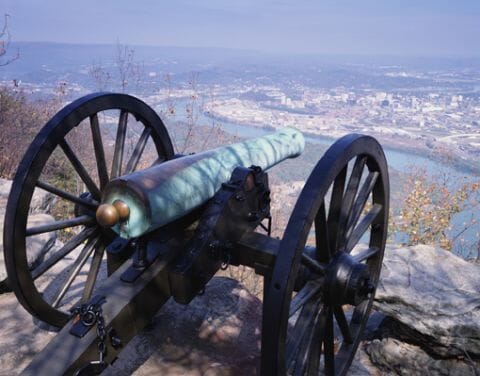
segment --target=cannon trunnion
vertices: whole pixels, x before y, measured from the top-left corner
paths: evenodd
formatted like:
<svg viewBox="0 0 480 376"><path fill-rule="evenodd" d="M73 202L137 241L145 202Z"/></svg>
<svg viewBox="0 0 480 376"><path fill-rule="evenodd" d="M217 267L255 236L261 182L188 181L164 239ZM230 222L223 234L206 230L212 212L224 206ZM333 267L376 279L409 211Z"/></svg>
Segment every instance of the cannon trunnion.
<svg viewBox="0 0 480 376"><path fill-rule="evenodd" d="M27 151L17 171L7 207L4 234L4 248L9 284L23 306L38 319L62 329L25 370L24 374L96 374L108 367L129 340L144 327L171 296L180 304L188 304L206 285L219 269L234 265L247 265L264 278L261 360L258 370L261 375L345 375L351 364L369 316L381 268L387 233L389 191L386 161L380 145L372 137L356 134L344 136L330 147L314 168L299 197L281 239L271 237L270 189L266 170L284 159L300 155L305 143L299 131L288 128L261 138L189 156L175 156L170 138L161 120L152 109L136 98L122 94L98 93L79 99L62 110L43 128ZM53 198L43 214L51 220L37 226L31 216L34 208L32 197L35 191L47 191ZM56 230L58 244L47 254L32 255L26 245L37 237L52 235Z"/></svg>

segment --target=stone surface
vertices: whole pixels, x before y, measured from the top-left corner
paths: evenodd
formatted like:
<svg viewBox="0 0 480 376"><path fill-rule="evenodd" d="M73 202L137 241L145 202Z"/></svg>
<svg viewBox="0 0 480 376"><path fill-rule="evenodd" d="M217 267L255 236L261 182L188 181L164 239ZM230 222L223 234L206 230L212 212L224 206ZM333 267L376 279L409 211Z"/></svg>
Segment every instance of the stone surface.
<svg viewBox="0 0 480 376"><path fill-rule="evenodd" d="M467 375L474 374L473 369L480 369L480 359L471 357L467 352L463 355L443 357L431 352L432 343L430 337L422 335L411 328L390 317L385 317L378 327L373 331L367 334L366 339L363 344L365 351L369 356L372 363L386 372L402 375L419 374L421 370L433 375Z"/></svg>
<svg viewBox="0 0 480 376"><path fill-rule="evenodd" d="M205 294L197 297L187 306L180 305L171 300L159 311L150 328L134 338L120 355L118 360L107 370L106 375L128 375L133 374L139 376L156 374L181 375L255 375L259 364L260 346L260 332L262 305L260 300L250 293L235 280L216 277L207 286Z"/></svg>
<svg viewBox="0 0 480 376"><path fill-rule="evenodd" d="M28 226L36 226L55 220L49 215L44 213L50 209L54 202L54 195L40 189L36 189L34 193L30 207L30 215L28 221ZM39 263L55 242L55 231L50 233L40 234L27 238L27 248L29 263L32 268ZM11 181L0 178L0 292L6 288L5 281L7 277L4 261L3 246L3 229L5 210L11 186Z"/></svg>
<svg viewBox="0 0 480 376"><path fill-rule="evenodd" d="M262 302L236 281L228 278L215 277L209 284L204 295L197 297L187 306L180 305L171 300L157 314L149 327L134 338L120 354L116 362L105 371L103 375L204 375L257 375L260 359L260 331L262 307ZM0 321L2 325L0 329L0 375L18 375L55 334L51 331L41 330L44 326L28 314L17 302L12 292L0 295ZM373 365L361 344L349 373L360 376L383 375ZM369 323L371 329L377 326L378 314L374 314Z"/></svg>
<svg viewBox="0 0 480 376"><path fill-rule="evenodd" d="M47 253L52 247L55 244L56 236L55 232L49 232L28 237L26 243L27 251L27 255L30 267L33 268L42 261ZM37 226L54 221L53 217L47 214L35 214L29 216L28 222L28 226ZM7 274L4 261L3 244L3 237L2 235L0 242L0 285L4 285L7 277ZM0 232L3 234L3 223L0 223Z"/></svg>
<svg viewBox="0 0 480 376"><path fill-rule="evenodd" d="M32 214L48 212L51 208L54 203L55 199L54 195L48 192L41 189L35 189L29 208ZM8 196L10 192L12 181L0 178L0 213L2 213L2 222L3 220L3 215L5 212L6 205L8 200Z"/></svg>
<svg viewBox="0 0 480 376"><path fill-rule="evenodd" d="M187 306L178 305L173 301L169 301L156 316L150 328L134 338L120 355L118 360L106 371L104 375L129 375L144 376L158 374L198 376L203 375L259 375L262 304L260 300L250 293L238 282L229 278L215 277L209 284L204 295L197 297ZM350 369L350 374L361 376L380 376L383 374L372 363L361 343ZM367 332L374 331L384 316L374 312L366 328Z"/></svg>
<svg viewBox="0 0 480 376"><path fill-rule="evenodd" d="M408 376L417 375L421 376L425 375L466 376L477 376L476 370L480 368L480 363L476 363L467 359L458 359L452 358L448 359L436 358L432 357L419 347L414 345L390 338L386 338L381 340L376 339L366 346L366 350L375 364L383 367L383 369L395 374Z"/></svg>
<svg viewBox="0 0 480 376"><path fill-rule="evenodd" d="M358 348L353 361L349 369L348 374L358 376L385 376L384 372L378 369L372 361L369 355L366 351L370 341L366 340L361 342ZM374 310L372 311L364 331L364 338L373 338L379 326L385 317L384 315Z"/></svg>
<svg viewBox="0 0 480 376"><path fill-rule="evenodd" d="M4 179L0 178L0 210L1 220L3 223L3 218L5 213L5 209L7 204L9 192L10 192L12 182L9 180Z"/></svg>
<svg viewBox="0 0 480 376"><path fill-rule="evenodd" d="M105 375L256 375L259 362L260 330L262 305L260 300L250 293L236 281L228 278L213 278L207 287L204 295L197 297L187 306L180 305L171 300L161 309L147 329L138 335L128 344L115 363L105 371ZM32 318L16 301L15 296L11 293L0 295L0 375L18 375L56 333L42 329L43 325Z"/></svg>
<svg viewBox="0 0 480 376"><path fill-rule="evenodd" d="M0 296L0 375L5 376L17 375L23 369L27 366L30 361L49 341L55 334L55 332L43 330L27 311L18 303L16 298L13 293L5 293Z"/></svg>
<svg viewBox="0 0 480 376"><path fill-rule="evenodd" d="M480 268L477 264L469 263L447 251L429 246L420 245L413 247L386 251L381 279L375 299L375 307L386 315L394 318L428 339L429 351L441 356L463 356L467 350L474 357L480 357Z"/></svg>

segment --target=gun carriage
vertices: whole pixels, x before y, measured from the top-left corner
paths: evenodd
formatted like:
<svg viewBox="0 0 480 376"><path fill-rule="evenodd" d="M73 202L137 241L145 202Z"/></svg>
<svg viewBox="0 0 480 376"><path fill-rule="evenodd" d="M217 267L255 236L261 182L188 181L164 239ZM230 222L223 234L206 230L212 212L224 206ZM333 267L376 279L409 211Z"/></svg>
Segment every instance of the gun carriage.
<svg viewBox="0 0 480 376"><path fill-rule="evenodd" d="M171 297L181 304L188 304L205 286L218 270L228 265L247 265L264 278L264 289L260 371L262 375L309 374L345 375L351 363L370 313L386 242L389 195L387 166L381 146L372 137L355 134L344 136L330 147L314 168L299 197L281 239L269 236L270 192L266 170L285 159L299 155L305 146L301 132L287 128L260 138L192 155L175 155L169 134L158 115L139 99L123 94L101 93L86 96L67 105L45 125L26 152L14 179L7 207L4 231L4 248L9 283L22 305L35 317L61 330L25 370L25 374L97 374L115 360L122 347L148 323L162 305ZM56 197L54 221L34 227L29 220L34 190L44 190ZM60 232L63 244L41 259L32 261L26 245L29 239L54 231ZM75 190L54 169L66 165L76 180ZM143 162L149 144L155 152L154 161L148 166ZM132 122L138 127L135 143L129 144ZM80 149L73 146L82 125L87 128L80 133ZM86 152L90 163L85 163L79 155Z"/></svg>

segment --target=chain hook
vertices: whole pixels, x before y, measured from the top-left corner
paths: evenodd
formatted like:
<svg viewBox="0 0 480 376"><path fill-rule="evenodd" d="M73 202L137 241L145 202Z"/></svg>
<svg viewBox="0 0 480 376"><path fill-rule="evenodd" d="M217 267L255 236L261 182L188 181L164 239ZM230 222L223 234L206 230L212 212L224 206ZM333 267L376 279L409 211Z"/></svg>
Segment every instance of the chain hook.
<svg viewBox="0 0 480 376"><path fill-rule="evenodd" d="M230 263L230 257L231 259L230 252L225 252L224 255L223 260L221 266L220 265L221 270L225 270L229 267Z"/></svg>

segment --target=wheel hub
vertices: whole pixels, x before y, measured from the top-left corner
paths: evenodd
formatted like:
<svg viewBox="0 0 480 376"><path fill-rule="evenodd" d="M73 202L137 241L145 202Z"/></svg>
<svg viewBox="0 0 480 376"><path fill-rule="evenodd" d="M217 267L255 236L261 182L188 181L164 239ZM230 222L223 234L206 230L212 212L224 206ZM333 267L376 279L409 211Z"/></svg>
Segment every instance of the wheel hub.
<svg viewBox="0 0 480 376"><path fill-rule="evenodd" d="M368 268L366 264L356 262L352 256L344 252L337 252L330 263L327 268L326 279L325 299L329 304L336 305L341 305L348 304L356 306L371 296L375 289L375 286L370 278Z"/></svg>

